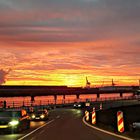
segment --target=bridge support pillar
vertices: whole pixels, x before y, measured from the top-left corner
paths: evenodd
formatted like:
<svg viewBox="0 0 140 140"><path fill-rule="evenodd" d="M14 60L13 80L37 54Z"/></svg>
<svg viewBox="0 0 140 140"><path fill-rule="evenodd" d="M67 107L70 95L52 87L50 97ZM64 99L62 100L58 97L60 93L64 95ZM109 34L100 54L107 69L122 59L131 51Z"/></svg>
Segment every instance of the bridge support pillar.
<svg viewBox="0 0 140 140"><path fill-rule="evenodd" d="M97 98L100 98L100 94L98 92L97 94Z"/></svg>
<svg viewBox="0 0 140 140"><path fill-rule="evenodd" d="M65 95L63 95L63 104L65 104Z"/></svg>
<svg viewBox="0 0 140 140"><path fill-rule="evenodd" d="M120 96L121 97L123 97L123 93L121 91Z"/></svg>
<svg viewBox="0 0 140 140"><path fill-rule="evenodd" d="M34 102L35 101L35 97L33 96L31 96L31 102Z"/></svg>
<svg viewBox="0 0 140 140"><path fill-rule="evenodd" d="M139 95L138 91L133 91L133 96Z"/></svg>
<svg viewBox="0 0 140 140"><path fill-rule="evenodd" d="M55 104L56 106L57 96L58 95L54 95L54 98Z"/></svg>
<svg viewBox="0 0 140 140"><path fill-rule="evenodd" d="M76 99L79 100L79 96L81 95L77 94L76 95Z"/></svg>

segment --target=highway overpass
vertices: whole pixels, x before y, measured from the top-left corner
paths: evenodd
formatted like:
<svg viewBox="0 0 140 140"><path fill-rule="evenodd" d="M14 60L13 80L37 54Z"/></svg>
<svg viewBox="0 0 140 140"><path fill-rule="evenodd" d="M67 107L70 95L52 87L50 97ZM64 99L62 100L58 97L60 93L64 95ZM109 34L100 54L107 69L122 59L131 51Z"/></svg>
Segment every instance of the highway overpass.
<svg viewBox="0 0 140 140"><path fill-rule="evenodd" d="M88 88L76 87L58 86L23 86L19 85L15 86L9 86L3 85L5 86L0 86L0 97L16 97L20 96L22 97L31 96L31 100L34 100L34 97L37 96L48 96L53 95L57 100L57 95L63 95L63 96L65 100L65 95L76 95L78 99L80 95L85 94L96 94L99 99L100 95L100 94L104 94L106 93L110 94L119 93L122 98L124 92L125 93L132 93L136 94L139 88L138 86L110 86L106 87Z"/></svg>

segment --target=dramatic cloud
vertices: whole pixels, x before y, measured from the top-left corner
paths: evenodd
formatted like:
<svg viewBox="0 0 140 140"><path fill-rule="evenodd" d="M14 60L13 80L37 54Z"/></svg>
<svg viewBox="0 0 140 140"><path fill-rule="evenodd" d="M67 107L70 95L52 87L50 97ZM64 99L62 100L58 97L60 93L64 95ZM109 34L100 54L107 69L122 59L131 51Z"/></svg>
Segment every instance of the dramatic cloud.
<svg viewBox="0 0 140 140"><path fill-rule="evenodd" d="M7 71L6 71L2 69L0 69L0 85L4 84L6 81L6 77L10 71L10 69Z"/></svg>
<svg viewBox="0 0 140 140"><path fill-rule="evenodd" d="M140 15L139 17L140 9L140 1L138 0L86 0L31 0L1 0L0 5L0 69L7 69L12 68L12 72L8 76L7 84L18 84L16 83L25 84L56 84L83 85L85 77L88 75L92 81L100 81L98 80L109 78L121 79L119 83L136 84L136 80L140 78L140 59L139 55L140 49L140 44L139 40L140 34ZM70 83L66 82L68 78L75 79Z"/></svg>

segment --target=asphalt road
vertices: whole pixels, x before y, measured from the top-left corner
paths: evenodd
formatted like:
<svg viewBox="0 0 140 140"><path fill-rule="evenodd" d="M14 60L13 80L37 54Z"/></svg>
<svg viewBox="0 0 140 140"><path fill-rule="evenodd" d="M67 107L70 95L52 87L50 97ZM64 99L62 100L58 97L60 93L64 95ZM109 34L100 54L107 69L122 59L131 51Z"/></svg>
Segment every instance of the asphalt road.
<svg viewBox="0 0 140 140"><path fill-rule="evenodd" d="M83 118L82 112L81 110L73 109L54 109L50 114L49 120L45 122L46 121L31 122L31 128L28 130L21 132L23 133L17 134L0 134L0 140L106 140L104 139L111 140L119 140L120 138L115 137L96 130L85 125L82 121L82 116Z"/></svg>

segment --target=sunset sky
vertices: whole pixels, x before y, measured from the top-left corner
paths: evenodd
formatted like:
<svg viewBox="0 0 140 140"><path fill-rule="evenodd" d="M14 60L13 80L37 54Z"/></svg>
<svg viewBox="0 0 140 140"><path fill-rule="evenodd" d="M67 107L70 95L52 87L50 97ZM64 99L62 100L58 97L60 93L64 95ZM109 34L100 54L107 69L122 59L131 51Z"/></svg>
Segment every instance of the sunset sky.
<svg viewBox="0 0 140 140"><path fill-rule="evenodd" d="M11 85L57 85L80 86L85 86L86 75L92 86L110 85L113 78L117 85L138 85L138 79L140 79L140 0L0 0L0 84Z"/></svg>

